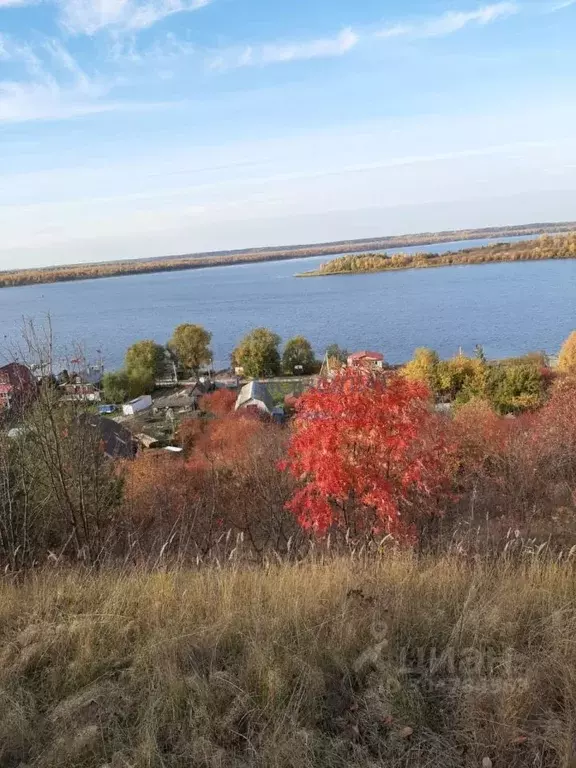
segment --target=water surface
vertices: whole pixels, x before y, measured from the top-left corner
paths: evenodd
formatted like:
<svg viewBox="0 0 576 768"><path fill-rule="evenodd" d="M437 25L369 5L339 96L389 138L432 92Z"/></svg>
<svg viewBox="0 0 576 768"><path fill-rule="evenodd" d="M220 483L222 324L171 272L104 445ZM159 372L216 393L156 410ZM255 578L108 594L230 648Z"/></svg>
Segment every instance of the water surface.
<svg viewBox="0 0 576 768"><path fill-rule="evenodd" d="M187 322L201 323L213 332L214 357L219 365L228 365L229 354L242 335L255 326L268 326L285 339L301 333L310 339L319 354L333 341L351 350L366 348L381 350L392 363L408 360L417 346L433 346L443 357L455 354L461 346L468 353L481 343L489 357L502 357L542 349L554 354L576 324L576 261L515 262L297 280L294 274L314 269L329 258L324 256L280 262L271 262L13 288L0 289L0 321L5 344L16 338L23 316L34 317L39 321L49 312L59 344L83 343L90 357L102 348L107 368L119 367L126 348L137 339L152 338L164 344L177 324ZM471 241L397 250L442 252L486 244L490 241Z"/></svg>

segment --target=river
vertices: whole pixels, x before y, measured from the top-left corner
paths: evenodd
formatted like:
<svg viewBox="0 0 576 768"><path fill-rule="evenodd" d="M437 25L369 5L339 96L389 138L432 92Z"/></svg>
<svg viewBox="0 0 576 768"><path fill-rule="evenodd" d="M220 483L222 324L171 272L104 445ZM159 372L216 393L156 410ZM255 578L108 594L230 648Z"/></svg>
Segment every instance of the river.
<svg viewBox="0 0 576 768"><path fill-rule="evenodd" d="M120 366L126 348L137 339L152 338L164 344L177 324L184 322L200 323L212 332L215 361L219 367L227 366L231 349L248 330L264 325L276 331L284 340L298 334L308 337L319 354L333 341L351 350L370 349L382 351L391 364L408 360L417 346L430 346L446 357L455 354L460 347L468 353L481 343L489 357L504 357L542 349L554 355L563 341L576 326L576 261L551 261L463 266L301 280L293 275L313 269L330 258L325 256L279 262L273 262L0 289L0 320L5 349L18 337L23 317L32 317L40 324L49 313L61 355L75 344L83 345L89 358L95 358L101 349L107 369ZM470 241L397 250L443 252L488 244L495 241Z"/></svg>

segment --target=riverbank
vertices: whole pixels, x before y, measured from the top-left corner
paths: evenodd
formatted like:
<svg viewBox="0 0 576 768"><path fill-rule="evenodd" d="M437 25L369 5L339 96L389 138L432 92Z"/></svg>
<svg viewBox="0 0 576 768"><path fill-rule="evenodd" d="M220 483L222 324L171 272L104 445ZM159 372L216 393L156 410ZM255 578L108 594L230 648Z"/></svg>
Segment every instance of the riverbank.
<svg viewBox="0 0 576 768"><path fill-rule="evenodd" d="M453 266L487 264L526 261L561 260L576 259L576 233L555 236L545 235L537 240L514 243L499 243L479 248L437 253L396 254L391 255L376 253L343 256L321 265L319 269L297 274L296 277L311 277L366 274L370 273Z"/></svg>
<svg viewBox="0 0 576 768"><path fill-rule="evenodd" d="M558 233L576 230L576 222L534 224L506 227L428 233L297 246L194 254L190 255L98 263L64 265L57 267L8 271L0 272L0 288L73 281L132 275L203 269L214 267L243 265L264 262L283 261L324 256L430 245L469 240L526 237L548 233Z"/></svg>

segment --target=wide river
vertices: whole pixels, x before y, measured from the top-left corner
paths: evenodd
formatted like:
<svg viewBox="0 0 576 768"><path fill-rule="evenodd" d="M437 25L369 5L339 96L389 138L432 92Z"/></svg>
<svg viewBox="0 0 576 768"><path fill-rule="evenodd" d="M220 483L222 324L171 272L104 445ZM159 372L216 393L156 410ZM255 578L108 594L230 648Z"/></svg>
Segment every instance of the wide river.
<svg viewBox="0 0 576 768"><path fill-rule="evenodd" d="M446 357L455 354L460 347L468 353L481 343L489 357L498 358L542 349L554 355L563 341L576 326L576 261L551 261L450 267L362 275L296 279L294 274L313 269L330 258L325 256L304 259L43 285L0 289L0 321L5 348L18 337L23 317L35 319L39 324L50 314L58 347L68 350L75 344L83 345L90 359L101 349L107 369L120 366L127 347L136 340L150 338L165 343L176 325L183 322L201 323L212 332L215 360L218 366L227 366L231 350L248 329L267 325L285 339L301 334L309 338L319 354L333 341L351 350L372 349L384 352L387 360L394 363L408 360L417 346L430 346ZM491 241L470 241L398 250L442 252L487 244Z"/></svg>

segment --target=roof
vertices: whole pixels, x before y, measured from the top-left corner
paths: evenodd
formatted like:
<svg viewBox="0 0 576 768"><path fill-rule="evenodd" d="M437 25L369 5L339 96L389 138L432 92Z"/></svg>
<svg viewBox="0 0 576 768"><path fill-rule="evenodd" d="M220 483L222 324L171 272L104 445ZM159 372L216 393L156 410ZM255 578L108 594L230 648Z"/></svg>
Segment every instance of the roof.
<svg viewBox="0 0 576 768"><path fill-rule="evenodd" d="M13 362L1 367L0 368L0 380L7 381L14 386L21 385L29 385L33 383L34 378L29 368L22 364Z"/></svg>
<svg viewBox="0 0 576 768"><path fill-rule="evenodd" d="M251 381L242 387L239 393L236 403L236 409L243 407L253 400L262 402L266 407L269 412L272 412L274 407L274 403L266 385L264 383L257 381Z"/></svg>
<svg viewBox="0 0 576 768"><path fill-rule="evenodd" d="M81 421L85 422L99 431L106 455L112 458L133 458L136 452L136 445L135 440L131 432L123 426L115 421L95 414L84 414L79 417Z"/></svg>
<svg viewBox="0 0 576 768"><path fill-rule="evenodd" d="M365 351L361 351L350 355L349 358L351 360L361 360L366 358L379 361L384 361L384 354L377 352Z"/></svg>
<svg viewBox="0 0 576 768"><path fill-rule="evenodd" d="M142 401L144 401L148 402L150 397L149 395L143 395L129 401L126 405L131 405L136 404Z"/></svg>

